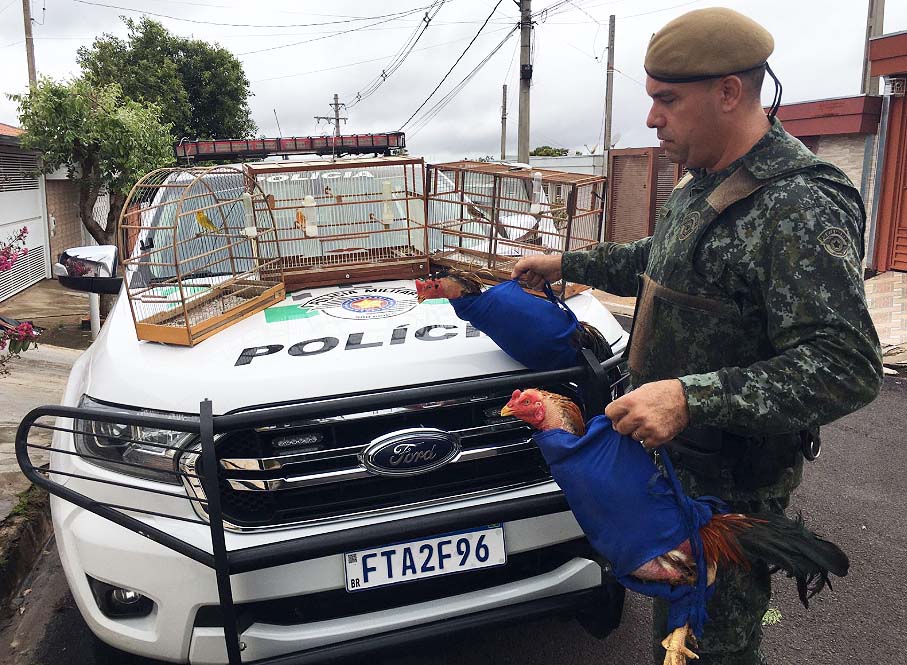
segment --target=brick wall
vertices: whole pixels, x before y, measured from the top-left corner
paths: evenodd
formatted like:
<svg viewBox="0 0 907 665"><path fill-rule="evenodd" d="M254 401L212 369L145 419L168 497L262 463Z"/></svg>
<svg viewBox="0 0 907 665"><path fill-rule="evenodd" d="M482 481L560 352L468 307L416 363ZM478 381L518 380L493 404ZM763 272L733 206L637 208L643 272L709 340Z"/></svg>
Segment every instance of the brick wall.
<svg viewBox="0 0 907 665"><path fill-rule="evenodd" d="M48 214L55 219L55 226L50 240L51 256L51 261L56 262L62 252L68 248L83 245L82 227L78 212L78 187L74 182L68 179L46 179L46 190Z"/></svg>

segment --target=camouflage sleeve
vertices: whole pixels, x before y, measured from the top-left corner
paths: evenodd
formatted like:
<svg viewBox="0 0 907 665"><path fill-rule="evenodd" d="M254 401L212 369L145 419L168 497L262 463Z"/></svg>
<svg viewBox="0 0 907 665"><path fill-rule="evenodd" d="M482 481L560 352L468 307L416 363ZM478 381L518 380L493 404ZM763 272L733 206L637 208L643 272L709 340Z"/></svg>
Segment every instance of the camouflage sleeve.
<svg viewBox="0 0 907 665"><path fill-rule="evenodd" d="M565 252L562 259L562 272L565 280L588 285L621 296L633 296L637 294L638 275L646 270L652 238L648 237L628 243L602 243L590 250Z"/></svg>
<svg viewBox="0 0 907 665"><path fill-rule="evenodd" d="M771 434L796 431L827 423L856 410L873 400L881 388L882 362L879 342L867 309L862 272L862 214L857 204L830 185L801 180L796 196L785 197L793 203L774 215L770 208L765 218L777 220L774 232L761 249L762 263L753 262L750 282L756 298L764 309L767 335L777 355L747 367L730 367L713 372L681 377L693 425L710 425L745 433Z"/></svg>

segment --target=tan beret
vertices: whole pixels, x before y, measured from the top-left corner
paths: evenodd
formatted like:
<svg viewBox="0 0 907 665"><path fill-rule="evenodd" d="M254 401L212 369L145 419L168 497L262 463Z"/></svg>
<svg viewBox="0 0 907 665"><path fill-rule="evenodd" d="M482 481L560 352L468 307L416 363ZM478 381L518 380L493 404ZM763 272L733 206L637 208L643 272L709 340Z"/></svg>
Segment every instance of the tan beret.
<svg viewBox="0 0 907 665"><path fill-rule="evenodd" d="M767 30L751 19L733 10L725 8L708 8L689 12L670 22L654 35L650 41L644 63L647 74L657 80L667 82L685 82L707 79L745 71L765 64L774 47L774 40Z"/></svg>

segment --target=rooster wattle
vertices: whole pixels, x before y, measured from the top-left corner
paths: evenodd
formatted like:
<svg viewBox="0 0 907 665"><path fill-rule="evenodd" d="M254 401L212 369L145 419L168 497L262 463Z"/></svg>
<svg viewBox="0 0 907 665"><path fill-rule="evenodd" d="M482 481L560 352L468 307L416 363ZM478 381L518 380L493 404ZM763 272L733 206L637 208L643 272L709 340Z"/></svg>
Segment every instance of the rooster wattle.
<svg viewBox="0 0 907 665"><path fill-rule="evenodd" d="M719 512L715 500L693 500L683 494L675 480L668 482L639 443L615 432L606 416L598 416L585 423L578 405L560 395L536 389L516 390L500 415L513 416L542 431L533 437L543 454L578 521L595 549L611 562L616 576L625 586L644 593L665 597L678 605L671 632L661 644L666 650L665 665L684 665L688 658L698 658L687 646L688 639L693 644L705 618L705 592L696 600L694 588L700 583L697 558L705 564L707 585L712 586L719 566L749 567L753 561L762 561L796 579L800 600L808 607L808 598L830 584L829 575L844 576L848 573L849 559L838 547L807 530L800 519L792 520L775 513L744 514ZM682 595L686 586L698 609Z"/></svg>

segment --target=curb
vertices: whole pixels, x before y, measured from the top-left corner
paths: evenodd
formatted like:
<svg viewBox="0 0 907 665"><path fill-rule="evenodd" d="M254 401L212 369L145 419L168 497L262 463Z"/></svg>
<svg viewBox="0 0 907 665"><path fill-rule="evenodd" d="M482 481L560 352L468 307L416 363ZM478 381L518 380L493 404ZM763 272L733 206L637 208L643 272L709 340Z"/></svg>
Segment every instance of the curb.
<svg viewBox="0 0 907 665"><path fill-rule="evenodd" d="M19 503L16 510L0 524L0 619L8 616L11 612L10 605L18 592L22 583L30 573L38 555L47 543L52 533L52 524L49 507L49 496L45 491L35 486L31 487L18 495Z"/></svg>

